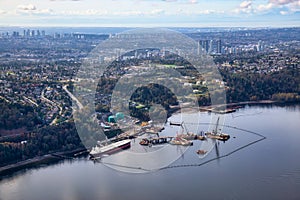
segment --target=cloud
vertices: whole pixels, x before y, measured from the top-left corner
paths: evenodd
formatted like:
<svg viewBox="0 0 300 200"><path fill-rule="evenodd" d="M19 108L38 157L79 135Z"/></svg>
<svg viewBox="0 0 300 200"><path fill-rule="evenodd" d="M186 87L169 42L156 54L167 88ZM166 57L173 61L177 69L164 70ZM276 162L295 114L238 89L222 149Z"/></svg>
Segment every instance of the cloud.
<svg viewBox="0 0 300 200"><path fill-rule="evenodd" d="M156 10L152 10L148 13L151 15L160 15L165 13L166 12L162 9L154 9Z"/></svg>
<svg viewBox="0 0 300 200"><path fill-rule="evenodd" d="M270 3L278 5L284 5L289 4L295 2L300 2L299 0L269 0L269 4Z"/></svg>
<svg viewBox="0 0 300 200"><path fill-rule="evenodd" d="M300 11L300 0L268 0L270 1L266 4L261 4L256 7L255 12L268 12L273 11L278 13L281 15L285 15L293 13Z"/></svg>
<svg viewBox="0 0 300 200"><path fill-rule="evenodd" d="M198 0L189 0L188 3L193 4L197 4L198 2Z"/></svg>
<svg viewBox="0 0 300 200"><path fill-rule="evenodd" d="M6 14L7 12L3 10L0 10L0 14Z"/></svg>
<svg viewBox="0 0 300 200"><path fill-rule="evenodd" d="M55 12L51 9L37 9L39 10L35 10L33 13L33 14L38 15L53 15L54 13Z"/></svg>
<svg viewBox="0 0 300 200"><path fill-rule="evenodd" d="M29 11L36 10L36 6L31 4L27 4L29 5L19 5L16 7L20 10L22 10Z"/></svg>
<svg viewBox="0 0 300 200"><path fill-rule="evenodd" d="M212 14L216 14L225 13L223 11L209 10L201 10L203 11L198 11L197 15L198 14L207 15Z"/></svg>
<svg viewBox="0 0 300 200"><path fill-rule="evenodd" d="M253 11L252 6L252 1L244 1L242 2L241 2L237 8L233 10L233 13L239 14L242 13L251 13Z"/></svg>
<svg viewBox="0 0 300 200"><path fill-rule="evenodd" d="M248 8L252 5L252 1L244 1L238 6L243 9Z"/></svg>
<svg viewBox="0 0 300 200"><path fill-rule="evenodd" d="M36 9L38 8L34 5L30 4L26 5L18 5L17 8L18 8L15 12L15 13L23 15L53 15L54 13L54 11L53 10L48 8L42 9Z"/></svg>
<svg viewBox="0 0 300 200"><path fill-rule="evenodd" d="M264 4L260 4L256 6L253 5L253 1L251 0L246 0L242 2L241 2L237 8L233 10L233 13L238 14L245 13L249 14L273 12L275 12L281 15L285 15L294 12L300 11L300 0L269 0Z"/></svg>
<svg viewBox="0 0 300 200"><path fill-rule="evenodd" d="M157 16L165 13L165 10L161 9L157 9L146 11L128 10L130 11L113 11L113 12L105 10L99 10L89 9L87 10L80 10L82 11L74 10L70 10L62 11L60 14L64 16L99 16L104 17L104 16L108 17L123 16L121 17L140 16Z"/></svg>
<svg viewBox="0 0 300 200"><path fill-rule="evenodd" d="M281 16L282 15L286 15L290 13L286 11L285 11L280 11Z"/></svg>
<svg viewBox="0 0 300 200"><path fill-rule="evenodd" d="M297 2L294 2L288 5L288 7L291 11L292 12L296 12L300 11L300 1L295 1Z"/></svg>
<svg viewBox="0 0 300 200"><path fill-rule="evenodd" d="M203 15L218 14L224 14L224 11L210 10L193 10L193 11L186 9L178 9L174 15L185 15L189 16L198 15Z"/></svg>
<svg viewBox="0 0 300 200"><path fill-rule="evenodd" d="M127 16L125 17L136 16L141 16L145 14L146 13L144 13L140 11L121 11L117 12L114 12L107 15L112 16L120 16L124 17Z"/></svg>
<svg viewBox="0 0 300 200"><path fill-rule="evenodd" d="M69 10L63 11L59 14L66 16L97 16L108 15L108 11L104 10L101 11L92 9L87 9L89 10L80 10L82 11L74 10Z"/></svg>
<svg viewBox="0 0 300 200"><path fill-rule="evenodd" d="M274 8L276 6L272 3L267 3L269 4L261 4L257 6L256 11L261 12L269 11L270 10Z"/></svg>

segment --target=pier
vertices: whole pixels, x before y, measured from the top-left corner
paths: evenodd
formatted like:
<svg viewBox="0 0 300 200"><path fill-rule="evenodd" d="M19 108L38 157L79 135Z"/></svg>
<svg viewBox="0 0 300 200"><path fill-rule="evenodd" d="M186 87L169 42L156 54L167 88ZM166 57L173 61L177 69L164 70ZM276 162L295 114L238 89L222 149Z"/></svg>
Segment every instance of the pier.
<svg viewBox="0 0 300 200"><path fill-rule="evenodd" d="M175 137L167 136L165 137L149 138L143 138L140 142L141 145L154 145L159 144L168 143Z"/></svg>
<svg viewBox="0 0 300 200"><path fill-rule="evenodd" d="M201 110L199 111L210 112L220 114L224 114L236 112L236 109L234 108L227 108L224 110L219 110L215 107L203 107L199 109Z"/></svg>

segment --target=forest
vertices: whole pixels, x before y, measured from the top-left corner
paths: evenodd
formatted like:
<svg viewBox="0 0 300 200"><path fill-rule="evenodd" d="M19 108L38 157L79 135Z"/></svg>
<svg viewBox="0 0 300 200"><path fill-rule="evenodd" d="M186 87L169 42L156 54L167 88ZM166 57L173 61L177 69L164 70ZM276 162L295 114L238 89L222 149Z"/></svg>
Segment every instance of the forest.
<svg viewBox="0 0 300 200"><path fill-rule="evenodd" d="M26 127L27 130L32 130L37 124L41 124L41 121L35 111L33 107L27 105L23 105L18 103L9 103L1 99L0 100L0 130L9 130L21 128ZM0 131L0 135L1 137L1 133Z"/></svg>
<svg viewBox="0 0 300 200"><path fill-rule="evenodd" d="M247 101L267 100L271 100L283 102L298 102L300 93L300 74L298 68L287 68L278 72L274 72L266 74L246 72L236 73L230 73L225 69L221 71L221 73L228 88L226 92L227 94L227 103Z"/></svg>
<svg viewBox="0 0 300 200"><path fill-rule="evenodd" d="M28 132L23 135L19 137L14 138L12 142L8 141L2 142L0 144L0 166L2 166L19 161L20 161L43 155L60 151L64 152L65 151L74 150L80 148L84 148L77 133L75 127L74 122L66 122L56 126L46 126L32 132Z"/></svg>

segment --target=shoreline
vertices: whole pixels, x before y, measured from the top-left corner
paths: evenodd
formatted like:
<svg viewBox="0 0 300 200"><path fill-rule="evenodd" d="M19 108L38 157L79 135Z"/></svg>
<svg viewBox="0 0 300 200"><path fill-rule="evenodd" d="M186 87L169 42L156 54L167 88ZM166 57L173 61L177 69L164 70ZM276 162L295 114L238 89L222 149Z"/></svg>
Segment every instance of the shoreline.
<svg viewBox="0 0 300 200"><path fill-rule="evenodd" d="M243 105L254 104L269 104L280 103L280 102L271 100L262 100L258 101L250 101L238 102L223 104L214 105L206 106L201 106L200 109L203 108L208 108L219 107L224 106L228 107L235 106ZM284 102L282 102L282 103L286 103Z"/></svg>
<svg viewBox="0 0 300 200"><path fill-rule="evenodd" d="M205 106L199 106L197 109L197 111L204 112L214 112L213 109L220 107L226 106L226 109L238 106L253 105L261 105L268 104L266 105L276 104L280 105L281 104L287 105L296 104L300 104L300 102L283 102L271 100L261 100L259 101L248 101L231 103L225 104L221 104ZM173 113L180 113L182 109L187 112L191 112L196 110L196 108L188 107L181 107L183 108L178 107L178 109ZM226 114L226 112L222 113L218 113L221 114Z"/></svg>
<svg viewBox="0 0 300 200"><path fill-rule="evenodd" d="M255 104L259 105L266 104L270 104L281 103L281 102L270 100L262 100L258 101L250 101L238 102L223 104L214 105L206 106L201 106L200 109L215 108L219 107L226 106L226 108L235 106L248 105L255 105ZM284 103L283 101L282 103Z"/></svg>
<svg viewBox="0 0 300 200"><path fill-rule="evenodd" d="M79 148L71 151L50 153L42 156L38 156L33 158L11 164L6 165L2 167L0 167L0 176L3 176L11 174L18 171L22 169L33 167L42 164L47 164L65 159L71 159L84 154L88 151L84 148ZM269 100L262 100L260 101L250 101L233 103L207 106L200 106L199 109L200 113L202 108L204 110L207 110L203 112L208 112L207 109L210 109L222 106L231 107L235 106L250 105L276 104L299 104L299 102L292 102L288 103ZM192 108L181 108L188 112L190 110L189 109L193 110ZM173 113L173 114L182 112L181 111L180 107L178 110ZM2 177L0 177L1 181Z"/></svg>
<svg viewBox="0 0 300 200"><path fill-rule="evenodd" d="M60 152L50 153L42 156L38 156L33 158L7 165L0 167L0 176L2 176L9 175L22 169L34 167L38 165L45 164L47 164L65 159L69 159L77 157L77 156L85 154L88 151L84 148L80 148L73 150L64 152ZM3 177L0 177L0 181L1 179Z"/></svg>

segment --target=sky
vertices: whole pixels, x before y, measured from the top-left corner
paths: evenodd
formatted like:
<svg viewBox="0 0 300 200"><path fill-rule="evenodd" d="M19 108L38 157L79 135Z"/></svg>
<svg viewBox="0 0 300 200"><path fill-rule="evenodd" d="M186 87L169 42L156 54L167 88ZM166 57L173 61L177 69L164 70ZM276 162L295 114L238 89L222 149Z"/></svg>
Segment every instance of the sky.
<svg viewBox="0 0 300 200"><path fill-rule="evenodd" d="M66 26L81 27L85 26L108 27L231 27L275 27L300 26L300 0L247 0L243 1L237 0L0 0L0 26Z"/></svg>

